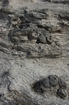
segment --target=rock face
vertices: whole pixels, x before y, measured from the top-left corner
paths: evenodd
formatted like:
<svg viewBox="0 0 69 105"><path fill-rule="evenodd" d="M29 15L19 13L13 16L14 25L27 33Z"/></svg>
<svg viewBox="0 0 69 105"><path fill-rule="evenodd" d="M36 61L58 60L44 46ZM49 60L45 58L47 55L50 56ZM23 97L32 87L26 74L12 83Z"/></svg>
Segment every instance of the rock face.
<svg viewBox="0 0 69 105"><path fill-rule="evenodd" d="M67 0L66 3L68 4L63 4L64 2L59 3L61 2L58 1L58 6L57 3L52 3L55 1L49 1L49 2L45 0L23 1L21 0L16 2L16 0L1 0L0 3L0 105L69 105L69 6Z"/></svg>
<svg viewBox="0 0 69 105"><path fill-rule="evenodd" d="M69 0L0 0L0 4L3 6L8 6L8 5L14 8L16 8L24 6L26 4L34 3L47 2L51 2L58 3L69 4ZM16 7L15 5L16 3Z"/></svg>

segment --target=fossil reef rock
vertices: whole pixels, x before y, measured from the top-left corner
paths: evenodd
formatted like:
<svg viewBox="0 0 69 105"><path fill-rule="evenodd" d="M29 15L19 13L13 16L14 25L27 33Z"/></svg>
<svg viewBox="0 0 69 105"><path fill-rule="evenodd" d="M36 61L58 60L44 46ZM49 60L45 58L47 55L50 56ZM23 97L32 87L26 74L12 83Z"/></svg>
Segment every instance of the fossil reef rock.
<svg viewBox="0 0 69 105"><path fill-rule="evenodd" d="M69 4L68 0L0 0L0 105L69 105Z"/></svg>

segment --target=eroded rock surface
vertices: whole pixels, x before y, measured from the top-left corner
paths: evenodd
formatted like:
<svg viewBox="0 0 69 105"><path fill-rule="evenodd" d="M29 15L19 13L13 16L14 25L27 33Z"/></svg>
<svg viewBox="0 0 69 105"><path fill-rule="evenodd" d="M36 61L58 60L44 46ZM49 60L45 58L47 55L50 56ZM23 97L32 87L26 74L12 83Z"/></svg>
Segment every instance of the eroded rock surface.
<svg viewBox="0 0 69 105"><path fill-rule="evenodd" d="M14 0L14 2L12 2L12 0L8 1L2 0L0 2L0 105L69 105L69 6L67 1L66 3L68 4L62 4L65 2L57 3L52 3L56 0L50 2L43 0L41 3L40 0L32 1L36 3L28 4L26 4L25 2L19 1ZM32 90L33 84L35 84L33 89ZM17 5L14 6L15 2ZM26 5L23 5L24 2Z"/></svg>

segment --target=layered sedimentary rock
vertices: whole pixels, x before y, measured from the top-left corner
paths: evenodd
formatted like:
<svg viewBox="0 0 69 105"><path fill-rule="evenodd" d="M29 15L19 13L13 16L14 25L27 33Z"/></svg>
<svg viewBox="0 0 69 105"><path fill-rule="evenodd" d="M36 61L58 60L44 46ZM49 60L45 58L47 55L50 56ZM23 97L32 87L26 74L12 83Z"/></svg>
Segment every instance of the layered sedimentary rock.
<svg viewBox="0 0 69 105"><path fill-rule="evenodd" d="M17 9L10 6L8 4L0 6L0 105L51 105L69 105L69 54L69 8L68 10L69 6L68 4L63 5L63 4L50 3L46 2L41 2L37 3L27 4L26 5L22 7L22 4L20 9L18 5L17 4Z"/></svg>

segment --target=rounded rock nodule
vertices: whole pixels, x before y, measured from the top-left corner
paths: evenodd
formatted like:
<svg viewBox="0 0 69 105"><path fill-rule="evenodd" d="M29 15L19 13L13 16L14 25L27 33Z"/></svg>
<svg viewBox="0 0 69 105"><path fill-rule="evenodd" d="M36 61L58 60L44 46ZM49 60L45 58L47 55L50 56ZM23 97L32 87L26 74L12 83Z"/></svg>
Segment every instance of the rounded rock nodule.
<svg viewBox="0 0 69 105"><path fill-rule="evenodd" d="M41 34L41 36L40 34L36 42L37 43L41 43L46 44L46 40L45 36Z"/></svg>
<svg viewBox="0 0 69 105"><path fill-rule="evenodd" d="M60 78L58 83L60 88L65 89L67 88L67 86L65 82L66 81L64 81L61 79Z"/></svg>
<svg viewBox="0 0 69 105"><path fill-rule="evenodd" d="M48 75L49 81L51 85L52 86L56 86L58 83L58 76L54 75L49 75L49 77Z"/></svg>
<svg viewBox="0 0 69 105"><path fill-rule="evenodd" d="M50 88L51 86L49 82L49 78L47 77L48 78L44 78L42 81L42 85L46 88Z"/></svg>
<svg viewBox="0 0 69 105"><path fill-rule="evenodd" d="M34 85L33 88L35 92L40 93L44 93L44 89L42 87L42 82L41 81L37 81Z"/></svg>
<svg viewBox="0 0 69 105"><path fill-rule="evenodd" d="M64 89L59 88L57 91L57 95L62 98L65 98L67 95L67 91Z"/></svg>
<svg viewBox="0 0 69 105"><path fill-rule="evenodd" d="M33 88L35 92L42 94L46 92L48 87L50 90L51 87L55 88L56 86L58 87L59 85L59 89L55 91L58 91L56 92L57 96L59 96L61 98L66 98L67 94L67 89L66 91L67 86L65 82L66 81L64 81L56 75L49 75L49 76L38 81L34 83ZM57 89L58 88L56 88L56 89Z"/></svg>

